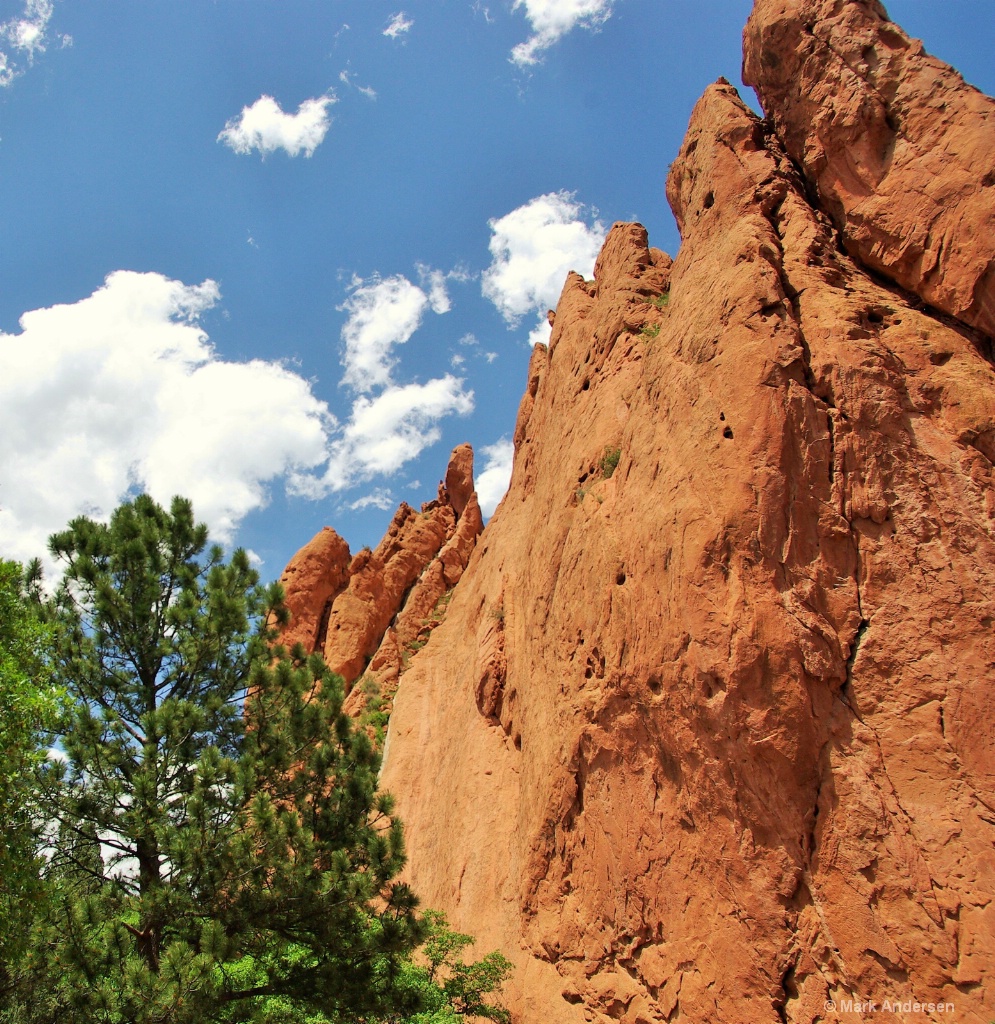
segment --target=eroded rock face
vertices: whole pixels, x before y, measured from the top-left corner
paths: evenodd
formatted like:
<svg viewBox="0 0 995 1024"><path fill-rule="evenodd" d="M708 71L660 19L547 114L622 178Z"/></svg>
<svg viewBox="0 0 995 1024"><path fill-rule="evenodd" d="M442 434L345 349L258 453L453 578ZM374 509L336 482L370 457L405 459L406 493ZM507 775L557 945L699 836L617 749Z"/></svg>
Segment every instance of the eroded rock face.
<svg viewBox="0 0 995 1024"><path fill-rule="evenodd" d="M744 81L754 86L789 154L798 162L842 234L849 253L934 306L993 336L995 328L995 101L969 86L954 69L926 54L920 42L907 36L874 0L757 0L744 35Z"/></svg>
<svg viewBox="0 0 995 1024"><path fill-rule="evenodd" d="M893 997L953 1003L959 1019L987 1021L995 998L995 707L995 498L995 373L977 333L882 285L839 247L832 217L819 208L778 137L721 81L698 104L667 187L683 240L673 266L636 224L612 228L591 283L570 275L556 311L550 346L534 350L515 432L515 463L510 491L477 546L433 641L413 659L396 695L384 779L406 824L411 880L425 903L516 962L508 997L516 1023L858 1021L841 1000ZM900 1011L882 1019L917 1021L947 1016Z"/></svg>
<svg viewBox="0 0 995 1024"><path fill-rule="evenodd" d="M420 512L402 503L376 550L364 549L351 558L347 544L327 526L293 558L281 578L292 619L281 640L289 646L300 640L308 652L320 651L329 667L344 678L348 692L369 666L380 691L389 698L413 647L419 647L443 615L432 615L460 577L483 526L472 478L473 454L469 444L455 448L437 499L423 505ZM355 691L346 707L356 715L363 709L366 692Z"/></svg>
<svg viewBox="0 0 995 1024"><path fill-rule="evenodd" d="M324 527L309 543L299 550L287 566L279 581L284 590L286 603L291 615L290 621L280 640L289 648L300 642L308 654L321 649L332 602L348 583L351 557L347 542L330 527Z"/></svg>

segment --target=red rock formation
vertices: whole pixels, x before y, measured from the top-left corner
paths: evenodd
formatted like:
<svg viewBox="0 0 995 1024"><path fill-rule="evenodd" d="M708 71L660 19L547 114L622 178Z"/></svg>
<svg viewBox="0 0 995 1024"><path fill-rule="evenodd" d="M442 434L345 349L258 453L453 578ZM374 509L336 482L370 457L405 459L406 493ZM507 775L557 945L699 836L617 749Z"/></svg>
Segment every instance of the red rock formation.
<svg viewBox="0 0 995 1024"><path fill-rule="evenodd" d="M289 648L300 641L308 654L321 648L332 601L348 583L351 558L348 545L331 527L325 527L295 555L282 574L279 581L284 590L286 604L291 615L290 622L280 640Z"/></svg>
<svg viewBox="0 0 995 1024"><path fill-rule="evenodd" d="M635 224L614 226L590 283L570 275L557 308L550 346L534 350L515 432L515 462L510 491L482 537L432 642L414 658L395 698L384 776L407 826L411 879L425 902L516 962L508 1000L518 1023L860 1021L845 999L952 1002L956 1015L915 1010L875 1013L874 1020L989 1020L995 1000L995 719L991 681L995 676L995 377L984 338L880 283L839 248L833 225L775 135L720 81L699 101L667 187L683 240L673 267ZM951 250L944 279L968 279L973 255Z"/></svg>
<svg viewBox="0 0 995 1024"><path fill-rule="evenodd" d="M441 602L460 577L483 526L472 478L473 454L469 444L454 449L437 499L422 506L421 513L402 503L376 550L365 549L352 558L345 542L327 526L292 559L281 578L292 619L281 640L289 646L300 640L308 651L320 651L331 669L343 676L348 690L369 666L374 685L388 700L412 650L421 646L430 631L442 620ZM367 693L357 689L346 706L356 715L363 707Z"/></svg>
<svg viewBox="0 0 995 1024"><path fill-rule="evenodd" d="M890 20L877 0L757 0L744 36L744 81L754 86L789 154L799 162L855 257L932 304L993 336L995 329L995 101L967 85L955 70L930 56Z"/></svg>
<svg viewBox="0 0 995 1024"><path fill-rule="evenodd" d="M455 517L452 507L447 504L439 504L422 514L402 503L382 540L375 550L357 553L350 568L349 586L333 601L324 646L325 660L331 669L351 684L358 678L377 649L388 627L402 606L406 594L455 528Z"/></svg>

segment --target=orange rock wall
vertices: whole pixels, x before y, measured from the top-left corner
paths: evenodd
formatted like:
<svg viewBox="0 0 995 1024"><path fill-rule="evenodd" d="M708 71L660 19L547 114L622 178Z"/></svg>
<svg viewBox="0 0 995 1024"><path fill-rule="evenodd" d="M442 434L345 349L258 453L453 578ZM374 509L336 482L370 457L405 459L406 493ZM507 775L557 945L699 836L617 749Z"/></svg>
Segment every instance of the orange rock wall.
<svg viewBox="0 0 995 1024"><path fill-rule="evenodd" d="M927 302L990 335L995 334L995 101L969 86L954 69L927 54L918 40L910 39L875 0L757 0L744 35L744 82L754 86L788 153L801 165L810 185L842 234L847 251L871 268L922 297Z"/></svg>
<svg viewBox="0 0 995 1024"><path fill-rule="evenodd" d="M558 306L550 346L533 352L515 434L516 454L510 490L482 536L432 642L414 657L396 695L383 778L406 822L411 880L425 902L517 964L507 995L516 1023L857 1021L842 1001L891 997L953 1002L957 1020L988 1022L995 1004L995 713L995 534L992 468L995 391L989 340L872 276L841 247L833 217L817 205L778 136L721 81L699 101L667 187L683 240L673 267L635 224L614 226L591 282L569 276ZM874 1020L951 1020L951 1015L898 1011ZM618 466L609 477L604 456L618 449Z"/></svg>

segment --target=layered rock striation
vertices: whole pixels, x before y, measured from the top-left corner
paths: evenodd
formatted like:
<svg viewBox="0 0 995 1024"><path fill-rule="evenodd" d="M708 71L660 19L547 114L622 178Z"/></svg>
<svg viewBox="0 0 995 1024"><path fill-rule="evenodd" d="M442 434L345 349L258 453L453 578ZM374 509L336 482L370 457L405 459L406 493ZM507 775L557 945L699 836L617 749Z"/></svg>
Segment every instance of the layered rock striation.
<svg viewBox="0 0 995 1024"><path fill-rule="evenodd" d="M640 225L615 225L590 282L571 274L562 290L549 347L535 347L517 423L512 486L473 552L433 641L413 658L395 697L384 776L407 826L411 880L425 902L516 962L507 997L517 1023L860 1021L847 999L953 1003L958 1021L989 1021L995 987L995 693L995 383L978 251L951 227L935 271L901 277L907 238L894 192L857 145L878 109L844 96L822 128L828 97L810 110L783 84L794 75L806 97L819 96L816 56L784 72L816 45L846 54L854 25L876 24L861 59L876 69L890 67L906 125L926 117L908 81L924 65L943 80L958 126L988 130L983 100L906 39L899 62L888 47L904 38L875 3L758 1L747 35L747 68L766 106L761 121L722 80L699 101L666 189L683 237L676 260L650 247ZM906 153L889 166L935 195L946 194L931 165ZM847 163L863 183L859 217L838 182ZM949 162L951 194L967 195L971 159ZM919 1021L952 1015L898 1007L874 1019ZM786 35L795 8L812 12L812 26ZM856 225L884 224L865 253ZM813 124L821 156L801 132Z"/></svg>

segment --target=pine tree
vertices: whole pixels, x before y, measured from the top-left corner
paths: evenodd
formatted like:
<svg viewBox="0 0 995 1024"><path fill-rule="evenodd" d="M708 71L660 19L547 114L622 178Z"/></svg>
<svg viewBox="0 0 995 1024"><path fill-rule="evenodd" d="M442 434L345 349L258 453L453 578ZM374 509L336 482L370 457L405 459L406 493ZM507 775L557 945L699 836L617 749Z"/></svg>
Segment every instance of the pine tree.
<svg viewBox="0 0 995 1024"><path fill-rule="evenodd" d="M0 565L0 820L3 824L3 840L0 844L0 992L8 985L9 966L20 958L26 927L41 896L38 821L33 788L33 770L45 757L44 732L50 727L58 709L58 692L46 681L45 659L52 633L43 620L43 609L37 580L41 570L36 563L26 571L16 562L1 560Z"/></svg>
<svg viewBox="0 0 995 1024"><path fill-rule="evenodd" d="M243 550L226 561L195 522L189 502L175 498L168 512L143 495L117 509L107 525L80 517L50 543L66 570L57 598L60 620L54 674L72 700L58 737L66 761L49 761L43 784L51 850L47 873L53 891L52 910L37 930L33 955L23 966L23 982L34 990L10 1019L131 1024L301 1020L304 1012L319 1012L331 1021L413 1008L396 981L400 964L422 935L410 890L393 881L403 862L402 837L388 797L376 791L377 753L342 711L343 687L318 658L273 647L276 625L286 618L278 587L262 588Z"/></svg>

